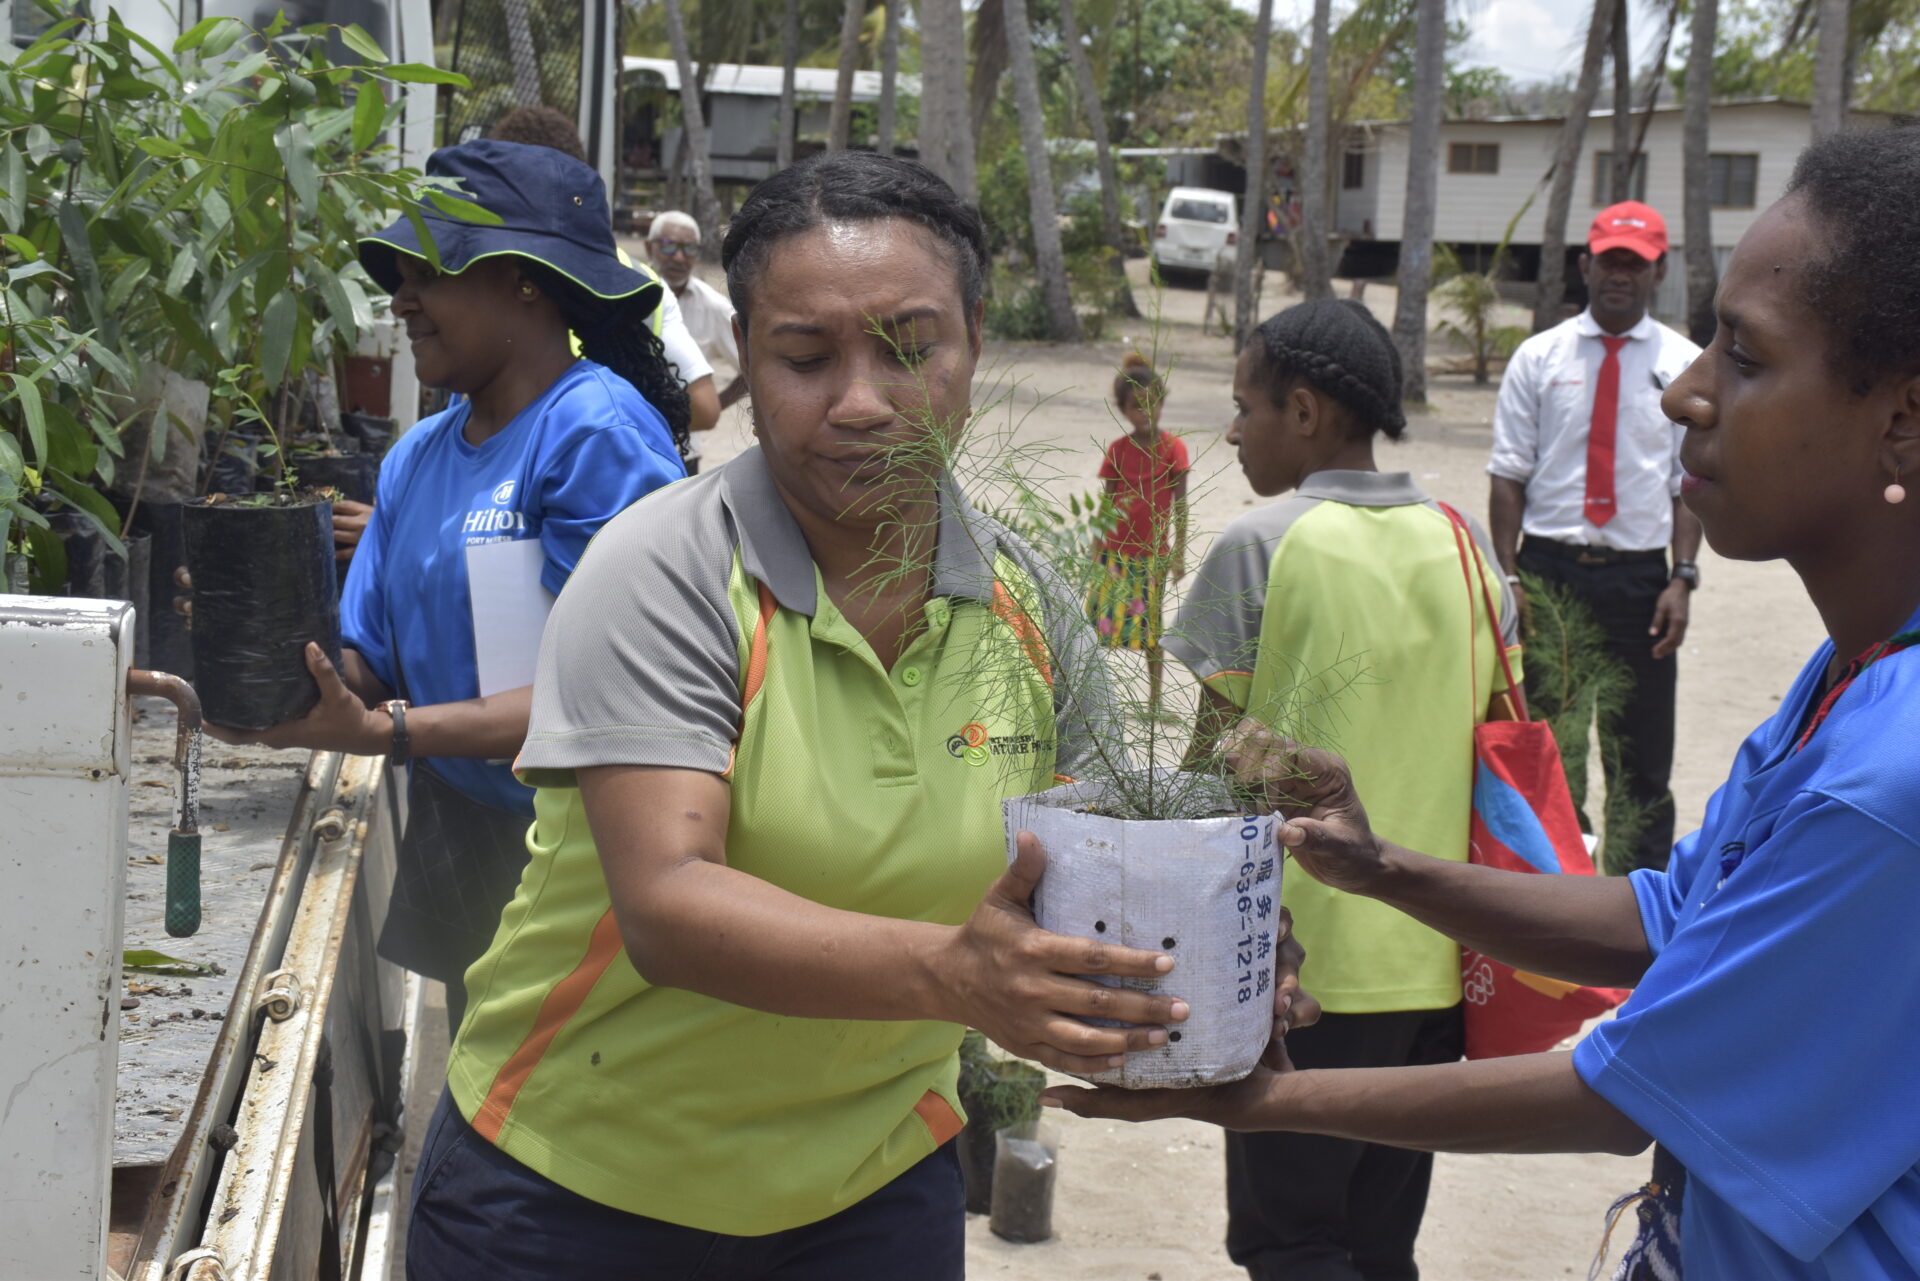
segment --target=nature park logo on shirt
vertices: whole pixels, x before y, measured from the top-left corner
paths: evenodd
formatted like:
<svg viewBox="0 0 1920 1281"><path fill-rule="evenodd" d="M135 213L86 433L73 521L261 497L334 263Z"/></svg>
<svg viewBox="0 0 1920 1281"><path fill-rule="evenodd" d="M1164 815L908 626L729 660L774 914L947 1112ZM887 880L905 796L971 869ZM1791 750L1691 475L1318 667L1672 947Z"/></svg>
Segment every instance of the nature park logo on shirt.
<svg viewBox="0 0 1920 1281"><path fill-rule="evenodd" d="M1038 752L1054 751L1054 741L1029 733L992 735L980 722L970 722L948 738L946 745L948 753L974 767L984 766L995 756L1028 756Z"/></svg>

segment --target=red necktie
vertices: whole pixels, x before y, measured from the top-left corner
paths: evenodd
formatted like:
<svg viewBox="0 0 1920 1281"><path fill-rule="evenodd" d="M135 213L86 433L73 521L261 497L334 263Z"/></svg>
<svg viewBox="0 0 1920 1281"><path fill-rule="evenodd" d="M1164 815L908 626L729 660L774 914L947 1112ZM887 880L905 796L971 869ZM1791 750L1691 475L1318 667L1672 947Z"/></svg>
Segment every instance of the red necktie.
<svg viewBox="0 0 1920 1281"><path fill-rule="evenodd" d="M1588 445L1584 513L1588 522L1597 527L1606 525L1616 513L1615 489L1616 441L1620 376L1619 351L1630 339L1601 335L1606 351L1595 388Z"/></svg>

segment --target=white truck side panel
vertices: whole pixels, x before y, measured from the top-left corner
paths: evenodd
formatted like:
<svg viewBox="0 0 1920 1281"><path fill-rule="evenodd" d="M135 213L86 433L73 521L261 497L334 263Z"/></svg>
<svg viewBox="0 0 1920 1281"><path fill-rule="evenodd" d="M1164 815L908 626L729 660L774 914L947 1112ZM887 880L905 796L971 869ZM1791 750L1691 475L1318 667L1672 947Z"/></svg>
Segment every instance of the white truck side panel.
<svg viewBox="0 0 1920 1281"><path fill-rule="evenodd" d="M128 813L129 731L125 686L132 646L132 607L120 602L7 596L0 599L0 881L0 1026L7 1030L0 1062L0 1224L0 1276L38 1281L97 1280L105 1270L119 1029L119 979Z"/></svg>

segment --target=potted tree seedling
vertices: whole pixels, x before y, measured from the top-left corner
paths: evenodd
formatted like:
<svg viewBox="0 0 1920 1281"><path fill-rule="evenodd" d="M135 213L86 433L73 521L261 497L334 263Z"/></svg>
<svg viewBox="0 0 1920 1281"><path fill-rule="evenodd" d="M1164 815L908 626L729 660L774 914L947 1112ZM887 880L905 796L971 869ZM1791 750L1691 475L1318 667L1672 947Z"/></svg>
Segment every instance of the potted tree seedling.
<svg viewBox="0 0 1920 1281"><path fill-rule="evenodd" d="M381 139L399 109L383 92L389 82L465 83L459 76L414 64L391 64L359 27L320 25L291 29L283 13L261 30L231 17L207 19L183 34L173 47L190 84L185 128L175 135L141 137L139 148L174 172L174 204L202 209L221 231L197 266L200 305L176 317L183 330L200 324L198 342L215 367L216 457L237 436L253 437L267 483L205 493L184 511L186 558L194 592L193 658L209 722L261 729L304 714L319 698L303 658L308 641L338 657L339 631L331 536L331 492L305 485L289 449L309 375L326 375L352 351L373 313L354 247L361 234L401 210L418 224L431 261L436 260L419 209L424 200L452 216L490 222L496 218L408 169L390 169ZM332 37L362 61L336 66L326 52Z"/></svg>
<svg viewBox="0 0 1920 1281"><path fill-rule="evenodd" d="M955 708L958 729L948 748L974 766L1007 770L1006 833L1011 860L1019 831L1032 831L1046 851L1047 867L1033 903L1040 925L1053 932L1170 953L1177 963L1167 988L1188 1002L1192 1013L1160 1049L1129 1054L1124 1066L1089 1079L1129 1087L1193 1087L1236 1080L1252 1070L1269 1039L1283 859L1274 817L1240 789L1219 757L1188 758L1193 711L1164 709L1154 698L1140 652L1099 643L1081 614L1109 569L1092 537L1109 515L1097 501L1067 501L1054 451L1023 437L1017 421L990 431L984 422L999 406L990 403L969 427L929 421L885 446L906 469L952 477L978 508L1002 513L999 521L964 522L949 532L977 540L980 557L941 556L944 576L963 559L993 566L976 594L993 601L998 623L975 649L987 678L969 684L1002 692L984 704ZM1331 706L1359 673L1358 661L1328 672L1297 672L1291 694L1269 711L1273 728L1303 742L1325 744L1333 740ZM1073 762L1074 780L1036 792L1030 744L1055 729L1076 744L1056 757ZM1036 570L990 554L998 525L1047 550L1028 558ZM925 531L902 531L907 560L934 556L937 540ZM1160 980L1129 980L1126 985L1155 990Z"/></svg>

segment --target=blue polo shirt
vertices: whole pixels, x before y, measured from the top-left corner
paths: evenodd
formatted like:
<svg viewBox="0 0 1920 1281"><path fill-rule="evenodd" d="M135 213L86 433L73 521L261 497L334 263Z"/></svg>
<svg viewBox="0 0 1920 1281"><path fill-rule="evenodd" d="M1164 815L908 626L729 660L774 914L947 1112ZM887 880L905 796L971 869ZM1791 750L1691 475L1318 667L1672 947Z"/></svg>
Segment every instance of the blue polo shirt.
<svg viewBox="0 0 1920 1281"><path fill-rule="evenodd" d="M1803 752L1793 746L1833 653L1831 643L1816 653L1776 715L1745 742L1701 829L1676 846L1669 870L1631 875L1654 961L1632 998L1575 1050L1574 1064L1584 1080L1674 1153L1689 1172L1681 1234L1687 1281L1810 1278L1852 1281L1920 1277L1920 950L1915 928L1920 888L1920 648L1885 658L1859 677Z"/></svg>
<svg viewBox="0 0 1920 1281"><path fill-rule="evenodd" d="M588 542L605 522L647 493L686 474L664 419L622 376L582 358L499 432L475 447L463 437L471 406L466 400L421 422L398 441L383 461L375 513L352 561L341 605L343 642L360 653L381 680L419 706L466 700L479 694L466 556L468 545L539 538L543 552L542 583L557 595ZM512 777L509 761L435 757L432 769L473 800L532 817L532 790Z"/></svg>

